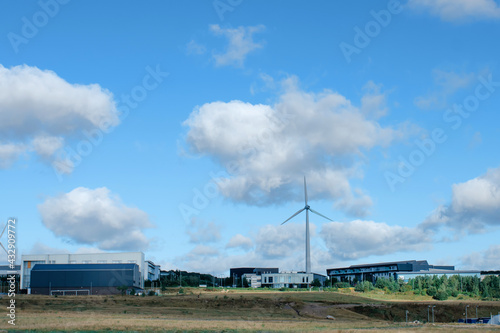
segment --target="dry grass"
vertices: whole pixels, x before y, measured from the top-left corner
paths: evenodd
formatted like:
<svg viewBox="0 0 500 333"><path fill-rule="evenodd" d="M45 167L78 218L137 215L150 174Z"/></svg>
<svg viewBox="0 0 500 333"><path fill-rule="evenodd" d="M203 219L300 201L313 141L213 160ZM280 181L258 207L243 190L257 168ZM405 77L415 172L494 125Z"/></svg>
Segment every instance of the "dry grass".
<svg viewBox="0 0 500 333"><path fill-rule="evenodd" d="M318 292L245 292L239 293L203 292L199 290L195 293L186 295L170 294L159 297L83 296L52 297L46 296L16 295L17 315L15 329L22 330L51 331L100 331L104 330L123 331L248 331L308 332L353 331L361 328L364 332L391 330L391 332L406 331L453 331L458 329L462 332L470 331L470 326L449 324L436 326L424 325L405 327L403 322L405 309L410 309L413 316L426 316L427 305L417 302L406 302L398 301L393 303L338 293ZM449 314L445 311L453 312L460 311L462 304L455 302L440 302L438 314L446 318ZM499 302L483 303L480 306L500 310ZM5 318L0 324L0 329L12 329ZM327 315L335 316L336 320L325 320ZM489 328L499 333L500 329ZM486 330L484 326L476 329Z"/></svg>

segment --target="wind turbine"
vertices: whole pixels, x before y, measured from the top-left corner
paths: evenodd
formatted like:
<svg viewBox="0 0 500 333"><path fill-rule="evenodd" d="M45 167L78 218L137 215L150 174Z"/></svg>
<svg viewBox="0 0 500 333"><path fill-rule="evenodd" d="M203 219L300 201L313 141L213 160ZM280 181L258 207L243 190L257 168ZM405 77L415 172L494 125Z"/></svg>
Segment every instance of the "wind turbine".
<svg viewBox="0 0 500 333"><path fill-rule="evenodd" d="M306 177L304 175L304 181L305 203L305 207L294 214L282 223L280 224L282 225L284 224L305 210L306 212L306 258L305 256L306 264L306 273L311 273L310 252L310 243L309 220L309 211L318 215L328 220L332 221L334 221L329 218L315 211L308 205L308 201L306 181Z"/></svg>

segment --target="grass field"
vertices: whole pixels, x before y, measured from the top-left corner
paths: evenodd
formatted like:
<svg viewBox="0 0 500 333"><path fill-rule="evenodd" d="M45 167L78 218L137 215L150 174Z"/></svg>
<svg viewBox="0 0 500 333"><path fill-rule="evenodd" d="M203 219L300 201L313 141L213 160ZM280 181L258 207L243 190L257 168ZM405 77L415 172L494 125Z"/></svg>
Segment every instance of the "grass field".
<svg viewBox="0 0 500 333"><path fill-rule="evenodd" d="M318 331L318 332L363 330L363 332L402 331L451 331L470 332L478 330L500 332L500 328L486 325L473 325L456 324L457 319L461 317L466 304L470 304L469 313L475 315L475 306L479 305L479 316L500 313L500 302L462 301L448 301L440 302L425 300L380 299L363 297L358 294L352 294L332 292L308 292L232 291L228 292L187 289L184 294L170 293L159 296L144 297L132 296L50 296L16 295L16 327L7 324L7 316L0 324L0 329L9 330L64 331L175 331L200 332L225 331L244 332L267 331L295 332ZM436 325L426 324L428 305L436 305L435 312ZM417 320L422 323L405 325L405 310L409 310L409 322ZM325 319L332 315L336 320ZM8 304L5 297L1 302Z"/></svg>

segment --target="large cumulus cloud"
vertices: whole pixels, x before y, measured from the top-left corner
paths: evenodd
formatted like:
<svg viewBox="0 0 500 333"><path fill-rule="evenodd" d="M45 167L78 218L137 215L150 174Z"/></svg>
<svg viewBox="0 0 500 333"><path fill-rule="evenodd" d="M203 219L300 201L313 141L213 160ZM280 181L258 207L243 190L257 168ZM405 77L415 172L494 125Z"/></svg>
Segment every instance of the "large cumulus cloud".
<svg viewBox="0 0 500 333"><path fill-rule="evenodd" d="M211 102L196 108L183 124L188 127L187 141L192 151L198 154L210 156L226 168L229 175L219 179L219 189L224 196L235 201L258 205L272 204L299 198L302 179L306 174L312 199L326 198L335 200L335 207L357 216L365 216L373 201L362 189L352 187L350 180L362 177L362 157L365 152L376 147L386 147L402 135L402 130L380 125L377 118L386 113L385 96L375 84L368 85L362 108L355 107L346 97L332 91L313 93L300 90L296 78L289 78L283 83L284 91L277 103L272 105L247 103L236 100L228 102Z"/></svg>
<svg viewBox="0 0 500 333"><path fill-rule="evenodd" d="M145 212L137 208L124 205L119 197L105 187L94 189L79 187L68 193L46 199L38 208L41 215L43 224L58 236L67 238L79 244L95 246L102 250L124 250L137 251L146 249L150 242L142 231L153 226Z"/></svg>
<svg viewBox="0 0 500 333"><path fill-rule="evenodd" d="M119 123L118 113L111 93L96 84L83 85L70 83L58 76L55 72L25 65L6 68L0 65L0 168L8 168L23 154L34 153L44 160L49 162L59 159L57 153L64 145L68 139L83 137L82 132L87 131L105 125L106 129Z"/></svg>

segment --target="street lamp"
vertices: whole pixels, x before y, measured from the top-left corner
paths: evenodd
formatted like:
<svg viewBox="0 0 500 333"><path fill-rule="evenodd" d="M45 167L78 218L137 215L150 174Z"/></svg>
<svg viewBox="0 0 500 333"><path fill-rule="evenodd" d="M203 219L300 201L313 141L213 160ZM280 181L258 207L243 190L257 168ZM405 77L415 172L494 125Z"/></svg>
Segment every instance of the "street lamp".
<svg viewBox="0 0 500 333"><path fill-rule="evenodd" d="M433 305L435 306L432 306L432 320L433 324L435 322L434 318L435 320L434 313L434 308L437 306Z"/></svg>
<svg viewBox="0 0 500 333"><path fill-rule="evenodd" d="M408 315L409 311L407 310L405 310L406 320L406 325L408 325Z"/></svg>
<svg viewBox="0 0 500 333"><path fill-rule="evenodd" d="M428 321L427 321L429 324L430 320L430 311L431 305L429 305L428 308Z"/></svg>
<svg viewBox="0 0 500 333"><path fill-rule="evenodd" d="M478 305L476 305L476 319L480 318L478 316Z"/></svg>
<svg viewBox="0 0 500 333"><path fill-rule="evenodd" d="M468 318L467 313L467 308L471 305L467 305L465 308L465 323L467 323L467 318L468 320L467 316Z"/></svg>

